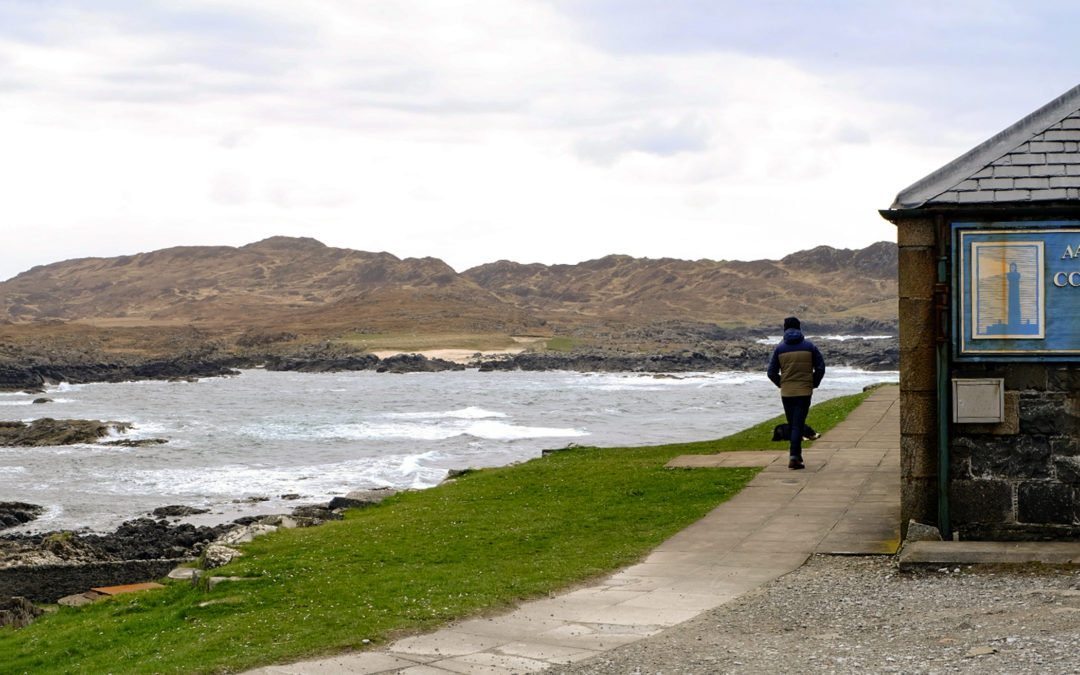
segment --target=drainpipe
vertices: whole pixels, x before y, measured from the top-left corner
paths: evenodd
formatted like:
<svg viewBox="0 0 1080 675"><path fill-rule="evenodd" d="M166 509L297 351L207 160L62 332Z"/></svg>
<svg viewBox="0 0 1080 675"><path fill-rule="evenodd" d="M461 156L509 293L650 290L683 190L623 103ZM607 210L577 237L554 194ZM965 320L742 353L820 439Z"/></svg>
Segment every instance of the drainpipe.
<svg viewBox="0 0 1080 675"><path fill-rule="evenodd" d="M939 252L937 279L934 289L935 302L936 328L937 419L938 427L938 528L943 539L947 541L952 539L948 497L949 479L949 431L948 427L949 413L949 318L948 247L946 241L948 232L944 225L944 218L937 216Z"/></svg>

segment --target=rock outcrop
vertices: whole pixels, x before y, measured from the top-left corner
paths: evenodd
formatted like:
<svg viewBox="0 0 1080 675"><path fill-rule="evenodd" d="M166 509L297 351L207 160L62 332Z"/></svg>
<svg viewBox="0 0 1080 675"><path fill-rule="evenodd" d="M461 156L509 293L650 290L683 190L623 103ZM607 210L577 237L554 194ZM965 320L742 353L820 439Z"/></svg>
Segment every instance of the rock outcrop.
<svg viewBox="0 0 1080 675"><path fill-rule="evenodd" d="M130 424L117 422L104 422L93 420L58 420L50 418L41 418L28 424L20 421L10 421L0 422L0 446L35 447L93 443L106 436L112 431L125 431L130 429Z"/></svg>
<svg viewBox="0 0 1080 675"><path fill-rule="evenodd" d="M0 599L0 628L10 625L14 628L22 628L32 623L46 611L38 607L22 596L9 598L6 602Z"/></svg>
<svg viewBox="0 0 1080 675"><path fill-rule="evenodd" d="M21 502L0 502L0 530L18 526L34 520L42 514L46 510L42 506Z"/></svg>

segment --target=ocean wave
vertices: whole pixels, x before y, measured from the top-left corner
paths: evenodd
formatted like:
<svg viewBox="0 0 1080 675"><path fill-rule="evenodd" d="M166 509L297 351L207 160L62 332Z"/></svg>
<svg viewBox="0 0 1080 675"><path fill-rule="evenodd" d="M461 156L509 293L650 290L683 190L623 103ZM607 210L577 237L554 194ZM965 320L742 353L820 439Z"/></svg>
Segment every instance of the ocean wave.
<svg viewBox="0 0 1080 675"><path fill-rule="evenodd" d="M724 371L722 372L695 372L675 374L662 373L620 374L615 373L596 376L590 379L579 380L578 385L591 390L608 392L631 391L665 391L679 387L707 388L721 386L741 385L759 379L759 374L740 371Z"/></svg>
<svg viewBox="0 0 1080 675"><path fill-rule="evenodd" d="M491 411L475 406L468 406L468 407L456 410L436 412L399 412L385 413L384 417L392 419L472 419L501 418L507 417L506 413Z"/></svg>
<svg viewBox="0 0 1080 675"><path fill-rule="evenodd" d="M336 494L366 487L426 488L436 485L445 478L447 469L436 463L444 456L437 451L421 453L289 467L265 467L236 464L218 466L211 469L196 467L130 471L120 481L115 474L97 473L93 475L97 490L104 494L119 495L143 494L158 495L165 501L180 500L190 505L205 507L228 500L254 495L269 496L295 492L311 493L321 495Z"/></svg>
<svg viewBox="0 0 1080 675"><path fill-rule="evenodd" d="M419 418L414 421L407 417L400 421L367 421L355 423L329 424L320 425L279 423L245 427L242 432L247 436L279 440L304 440L315 439L327 441L339 440L356 441L395 440L436 441L468 436L491 440L509 440L551 437L572 437L586 435L587 432L572 428L526 426L504 421L506 416L502 414L493 414L487 417L458 417L444 416L430 419Z"/></svg>

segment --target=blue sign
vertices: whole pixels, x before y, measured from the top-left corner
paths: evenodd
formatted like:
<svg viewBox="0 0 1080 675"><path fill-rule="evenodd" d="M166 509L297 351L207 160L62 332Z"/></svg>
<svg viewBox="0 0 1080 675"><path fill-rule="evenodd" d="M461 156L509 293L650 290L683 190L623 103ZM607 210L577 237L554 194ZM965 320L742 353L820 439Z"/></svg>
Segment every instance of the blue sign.
<svg viewBox="0 0 1080 675"><path fill-rule="evenodd" d="M1080 356L1080 222L980 223L954 223L956 272L954 287L958 310L954 328L958 356Z"/></svg>

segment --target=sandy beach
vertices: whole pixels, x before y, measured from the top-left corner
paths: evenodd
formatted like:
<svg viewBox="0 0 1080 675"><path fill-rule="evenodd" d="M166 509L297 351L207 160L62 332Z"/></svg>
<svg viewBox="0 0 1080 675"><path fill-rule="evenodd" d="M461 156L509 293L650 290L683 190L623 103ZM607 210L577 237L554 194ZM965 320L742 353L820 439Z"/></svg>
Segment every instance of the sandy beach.
<svg viewBox="0 0 1080 675"><path fill-rule="evenodd" d="M457 363L468 364L478 356L486 358L497 356L518 354L535 345L544 343L548 338L539 337L522 337L514 336L513 339L516 345L505 349L493 350L458 349L451 348L424 350L412 352L405 352L390 350L380 350L369 352L381 359L404 353L411 353L420 354L430 359L441 359Z"/></svg>

